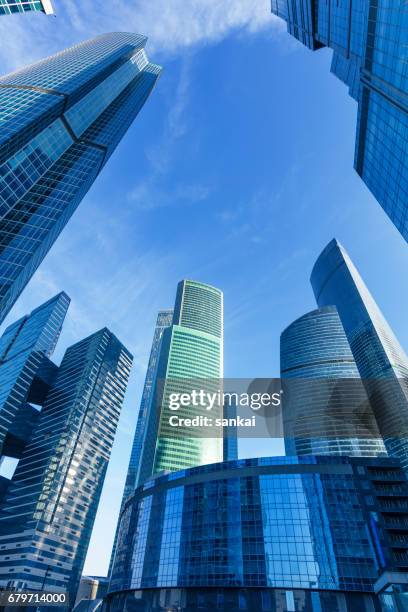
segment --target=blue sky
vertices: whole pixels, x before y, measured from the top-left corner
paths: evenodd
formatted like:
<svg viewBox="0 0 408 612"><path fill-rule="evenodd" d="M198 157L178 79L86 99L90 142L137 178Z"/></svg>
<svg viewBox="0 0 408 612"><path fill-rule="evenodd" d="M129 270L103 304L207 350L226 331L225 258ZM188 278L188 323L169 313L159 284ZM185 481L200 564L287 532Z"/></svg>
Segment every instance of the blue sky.
<svg viewBox="0 0 408 612"><path fill-rule="evenodd" d="M73 298L55 358L59 360L65 347L106 325L133 351L135 361L85 569L88 574L106 573L157 310L173 306L177 281L188 277L219 286L225 293L225 376L230 377L270 377L279 375L279 334L292 320L316 306L308 280L315 258L334 235L345 245L404 348L408 349L406 306L408 299L408 256L405 242L353 170L356 106L343 84L330 74L330 52L311 53L288 36L283 25L270 14L268 0L236 0L233 4L218 0L158 0L154 2L115 0L96 12L93 0L55 0L57 18L34 15L0 19L0 66L3 73L104 31L126 29L149 35L148 51L152 60L164 65L163 74L152 96L11 313L6 325L62 289ZM281 448L276 443L246 441L240 447L242 455L276 454Z"/></svg>

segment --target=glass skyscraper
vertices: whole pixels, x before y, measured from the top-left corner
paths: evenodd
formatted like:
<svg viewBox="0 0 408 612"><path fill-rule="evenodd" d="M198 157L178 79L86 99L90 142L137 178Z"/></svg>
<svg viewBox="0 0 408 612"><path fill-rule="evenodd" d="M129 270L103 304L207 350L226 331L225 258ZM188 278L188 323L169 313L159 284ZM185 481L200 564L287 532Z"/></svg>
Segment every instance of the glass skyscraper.
<svg viewBox="0 0 408 612"><path fill-rule="evenodd" d="M18 415L24 414L31 401L36 403L37 416L21 450L17 467L11 479L5 486L0 505L0 587L34 590L67 591L73 604L80 578L98 505L132 361L131 355L110 331L105 328L68 348L58 368L44 356L42 361L29 361L32 382L28 390L22 389L18 379L15 383L16 398L20 391L20 406L17 411ZM68 298L61 294L7 330L2 340L16 352L19 348L38 353L38 342L34 345L29 332L36 336L40 327L48 350L54 347L67 306ZM8 339L24 327L19 346L13 346ZM50 310L55 316L50 324ZM0 370L0 383L5 380Z"/></svg>
<svg viewBox="0 0 408 612"><path fill-rule="evenodd" d="M18 13L24 13L28 12L37 11L43 12L48 15L53 14L54 12L51 0L0 0L0 15L8 15Z"/></svg>
<svg viewBox="0 0 408 612"><path fill-rule="evenodd" d="M146 37L128 33L108 33L77 45L0 79L0 323L9 311L111 155L144 104L157 80L161 69L148 61L145 51Z"/></svg>
<svg viewBox="0 0 408 612"><path fill-rule="evenodd" d="M408 358L399 343L344 248L336 240L332 240L323 251L317 260L311 275L311 282L318 305L322 307L333 305L336 307L360 375L366 388L379 429L389 454L398 457L404 467L408 468Z"/></svg>
<svg viewBox="0 0 408 612"><path fill-rule="evenodd" d="M173 320L173 310L163 310L158 313L146 375L144 385L138 416L125 485L122 499L121 510L126 500L134 491L137 485L137 476L146 434L146 430L152 405L152 400L154 389L156 382L156 375L161 342L163 331L171 325ZM108 575L110 575L112 565L115 553L117 538L117 530L116 532L112 552Z"/></svg>
<svg viewBox="0 0 408 612"><path fill-rule="evenodd" d="M326 306L303 315L284 330L281 336L281 355L282 403L285 443L285 447L287 455L324 455L375 456L386 453L371 407L339 315L335 306Z"/></svg>
<svg viewBox="0 0 408 612"><path fill-rule="evenodd" d="M12 435L11 428L17 429L16 434L21 433L21 427L15 428L15 422L24 403L30 401L30 394L35 391L35 381L41 371L41 367L54 350L61 330L70 301L66 293L61 293L37 308L29 315L22 318L7 328L0 340L0 454L8 454L14 457L14 453L6 452Z"/></svg>
<svg viewBox="0 0 408 612"><path fill-rule="evenodd" d="M230 461L238 459L238 430L236 426L228 424L223 427L223 461ZM237 407L233 400L229 401L225 401L223 408L223 418L228 419L228 420L237 418Z"/></svg>
<svg viewBox="0 0 408 612"><path fill-rule="evenodd" d="M174 413L169 410L169 396L174 393L190 392L196 388L212 391L218 391L223 374L223 293L218 289L196 281L184 280L179 283L176 298L172 325L164 330L161 345L156 377L156 383L145 434L137 482L142 483L153 474L163 471L175 471L184 468L223 460L222 426L214 438L206 437L206 432L201 436L189 437L178 428L170 427L169 418ZM200 406L189 406L178 411L180 415L191 417L206 414L206 409ZM212 411L212 417L222 417L222 406L215 406Z"/></svg>
<svg viewBox="0 0 408 612"><path fill-rule="evenodd" d="M408 240L408 166L406 162L408 142L408 75L406 69L406 50L408 43L408 7L406 3L387 0L272 0L272 12L287 21L288 32L313 51L325 46L333 49L332 72L348 85L350 94L358 103L358 116L354 163L356 170L405 239Z"/></svg>
<svg viewBox="0 0 408 612"><path fill-rule="evenodd" d="M121 515L117 550L105 610L109 612L129 612L135 610L236 610L279 612L398 612L406 609L407 599L406 572L408 568L408 486L405 475L396 459L309 456L245 459L197 467L153 478L137 489L127 501Z"/></svg>
<svg viewBox="0 0 408 612"><path fill-rule="evenodd" d="M147 424L152 405L152 399L156 382L156 377L162 337L164 330L170 327L173 321L173 310L163 310L158 313L146 375L138 416L137 424L129 464L123 497L123 501L131 494L133 493L137 485L137 478L139 465L145 437Z"/></svg>

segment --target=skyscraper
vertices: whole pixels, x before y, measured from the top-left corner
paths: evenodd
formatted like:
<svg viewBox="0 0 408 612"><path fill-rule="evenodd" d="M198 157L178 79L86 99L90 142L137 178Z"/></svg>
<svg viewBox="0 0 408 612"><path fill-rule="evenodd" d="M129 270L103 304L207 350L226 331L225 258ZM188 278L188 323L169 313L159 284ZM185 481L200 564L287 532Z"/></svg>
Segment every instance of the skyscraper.
<svg viewBox="0 0 408 612"><path fill-rule="evenodd" d="M45 391L37 419L22 451L16 470L7 487L0 504L0 587L10 586L25 589L67 591L73 603L81 574L105 475L131 365L132 356L110 331L105 328L69 348L66 352L60 366L52 369L47 362L45 370L52 373L46 385L47 373L39 368L39 385L34 377L33 392L37 399ZM32 392L30 388L27 396L21 396L21 409L25 408ZM53 299L60 303L63 295Z"/></svg>
<svg viewBox="0 0 408 612"><path fill-rule="evenodd" d="M196 281L184 280L179 283L176 298L172 325L164 330L162 340L156 376L156 383L149 415L139 467L138 484L142 483L153 474L163 471L174 471L188 467L220 461L223 457L222 426L215 437L207 437L207 432L190 437L183 431L170 425L169 418L172 413L169 409L169 398L171 394L190 392L198 387L210 390L218 390L223 373L223 295L220 290ZM207 414L205 407L189 405L187 409L178 411L190 417ZM215 418L222 415L222 406L215 406L211 414Z"/></svg>
<svg viewBox="0 0 408 612"><path fill-rule="evenodd" d="M137 477L140 460L146 434L146 430L152 405L152 398L156 381L156 375L161 342L163 331L171 325L173 320L173 310L163 310L158 313L145 380L138 416L125 485L121 505L121 511L126 500L134 491L137 485ZM117 538L117 529L116 531L112 551L108 575L110 575L110 573L115 554Z"/></svg>
<svg viewBox="0 0 408 612"><path fill-rule="evenodd" d="M398 457L404 467L408 468L408 359L399 343L344 248L336 240L332 240L319 256L311 274L311 282L317 302L320 307L332 305L336 307L356 364L367 391L379 429L389 454Z"/></svg>
<svg viewBox="0 0 408 612"><path fill-rule="evenodd" d="M54 14L54 12L51 0L0 0L0 15L8 15L18 13L23 13L37 11L43 12L48 15Z"/></svg>
<svg viewBox="0 0 408 612"><path fill-rule="evenodd" d="M289 33L313 51L325 46L333 48L332 72L348 86L350 95L358 101L358 116L354 167L402 235L408 241L408 167L406 162L408 141L408 77L406 73L406 49L408 42L408 7L406 3L383 0L326 1L318 0L272 0L272 12L287 21Z"/></svg>
<svg viewBox="0 0 408 612"><path fill-rule="evenodd" d="M171 326L173 319L173 310L163 310L158 313L147 370L144 385L138 416L137 424L129 464L123 497L123 502L134 491L137 485L137 475L146 432L146 428L152 404L152 397L154 392L158 362L162 338L164 330Z"/></svg>
<svg viewBox="0 0 408 612"><path fill-rule="evenodd" d="M28 67L0 78L0 323L7 314L113 152L152 91L161 69L148 61L144 48L147 40L144 36L126 33L109 33L79 44Z"/></svg>
<svg viewBox="0 0 408 612"><path fill-rule="evenodd" d="M286 453L290 455L329 455L370 456L387 455L364 387L339 316L335 306L326 306L301 316L284 330L281 336L281 373L283 393L282 404Z"/></svg>
<svg viewBox="0 0 408 612"><path fill-rule="evenodd" d="M228 424L223 427L223 461L232 461L238 459L238 430L236 426ZM229 401L225 401L223 408L223 417L227 419L231 422L231 419L237 419L237 407L232 399Z"/></svg>
<svg viewBox="0 0 408 612"><path fill-rule="evenodd" d="M52 354L60 333L70 301L66 293L61 293L37 308L29 315L25 316L7 328L0 340L0 454L15 455L4 449L4 445L9 446L10 439L13 435L11 430L23 403L32 401L29 395L35 392L42 366ZM15 435L22 434L21 426L16 428Z"/></svg>

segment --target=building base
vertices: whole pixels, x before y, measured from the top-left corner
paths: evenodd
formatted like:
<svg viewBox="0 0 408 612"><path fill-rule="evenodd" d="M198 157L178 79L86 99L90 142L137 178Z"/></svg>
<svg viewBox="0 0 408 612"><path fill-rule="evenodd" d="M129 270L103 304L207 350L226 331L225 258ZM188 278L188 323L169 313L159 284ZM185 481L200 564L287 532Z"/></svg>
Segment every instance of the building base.
<svg viewBox="0 0 408 612"><path fill-rule="evenodd" d="M373 593L330 591L319 591L295 589L235 588L156 588L113 593L104 602L103 612L182 612L228 610L228 612L241 612L245 610L251 612L379 612L384 611L379 597Z"/></svg>

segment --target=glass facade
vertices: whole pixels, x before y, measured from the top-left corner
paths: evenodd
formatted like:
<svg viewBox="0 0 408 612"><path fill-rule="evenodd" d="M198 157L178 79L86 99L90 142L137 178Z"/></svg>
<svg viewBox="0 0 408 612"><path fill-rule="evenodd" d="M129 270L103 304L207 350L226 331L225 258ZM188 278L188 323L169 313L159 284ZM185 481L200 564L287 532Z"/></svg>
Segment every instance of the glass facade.
<svg viewBox="0 0 408 612"><path fill-rule="evenodd" d="M141 35L122 33L109 33L74 46L28 67L0 78L0 323L7 314L141 109L153 88L160 73L160 67L149 63L144 49L147 39Z"/></svg>
<svg viewBox="0 0 408 612"><path fill-rule="evenodd" d="M333 49L332 72L348 85L350 93L358 102L358 117L355 153L355 168L404 238L408 241L408 167L406 163L408 140L408 77L406 69L406 50L408 42L408 5L392 0L286 0L272 0L272 12L287 21L289 33L313 50L326 46Z"/></svg>
<svg viewBox="0 0 408 612"><path fill-rule="evenodd" d="M192 468L149 480L127 501L121 515L117 554L112 573L106 610L112 611L175 609L182 610L211 609L334 612L382 610L374 585L384 571L404 572L408 567L408 484L397 460L384 458L308 457L247 459Z"/></svg>
<svg viewBox="0 0 408 612"><path fill-rule="evenodd" d="M29 394L42 364L52 353L56 345L70 301L64 292L56 296L7 328L0 339L0 454L16 455L10 448L14 435L21 435L21 428L16 428L16 419L25 402L29 400Z"/></svg>
<svg viewBox="0 0 408 612"><path fill-rule="evenodd" d="M21 589L67 591L74 600L87 550L131 366L131 355L110 331L105 328L67 349L59 368L46 358L39 363L28 392L21 395L17 416L23 418L32 401L41 402L31 429L24 441L16 470L5 488L0 506L0 586ZM26 335L20 333L20 349L30 327L33 335L38 333L34 324L41 312L43 336L47 336L46 348L54 347L67 306L68 298L62 293L26 318L6 330L2 342L26 326ZM63 311L53 326L44 324L45 312L49 312L51 305ZM21 389L17 381L14 387L17 394ZM30 349L39 347L30 340ZM13 351L18 347L8 343ZM29 362L34 370L35 362ZM4 381L0 370L0 382Z"/></svg>
<svg viewBox="0 0 408 612"><path fill-rule="evenodd" d="M230 461L238 459L238 430L236 426L227 424L223 427L223 461ZM224 403L223 412L223 418L230 419L237 419L237 406L232 400Z"/></svg>
<svg viewBox="0 0 408 612"><path fill-rule="evenodd" d="M133 493L137 486L137 477L149 416L152 406L152 400L156 378L157 367L163 331L171 325L173 320L173 310L163 310L158 313L147 370L138 416L125 485L121 507L122 508L127 498ZM117 531L116 531L109 568L108 575L110 575L116 547L117 537Z"/></svg>
<svg viewBox="0 0 408 612"><path fill-rule="evenodd" d="M47 14L52 14L54 13L52 5L51 0L0 0L0 15L8 15L18 13L24 13L28 12L37 11L43 12Z"/></svg>
<svg viewBox="0 0 408 612"><path fill-rule="evenodd" d="M408 359L361 277L344 248L334 239L326 247L318 258L311 275L311 283L319 306L335 305L337 309L359 372L366 388L379 429L389 454L399 457L403 466L408 468Z"/></svg>
<svg viewBox="0 0 408 612"><path fill-rule="evenodd" d="M281 353L282 405L286 454L291 455L333 455L376 456L380 454L386 455L386 451L346 335L338 313L335 306L326 306L303 315L284 330L281 336L280 349Z"/></svg>
<svg viewBox="0 0 408 612"><path fill-rule="evenodd" d="M169 426L169 395L188 391L197 386L206 390L218 390L223 373L223 295L220 290L205 284L185 279L178 284L172 325L164 330L161 345L156 377L156 385L149 416L140 463L138 483L142 483L153 474L163 471L173 471L187 467L219 461L223 458L222 432L218 438L200 437L191 438L181 435L177 428ZM190 406L184 408L184 416L193 417L198 414L205 414L206 408ZM222 405L213 408L213 417L222 417Z"/></svg>

